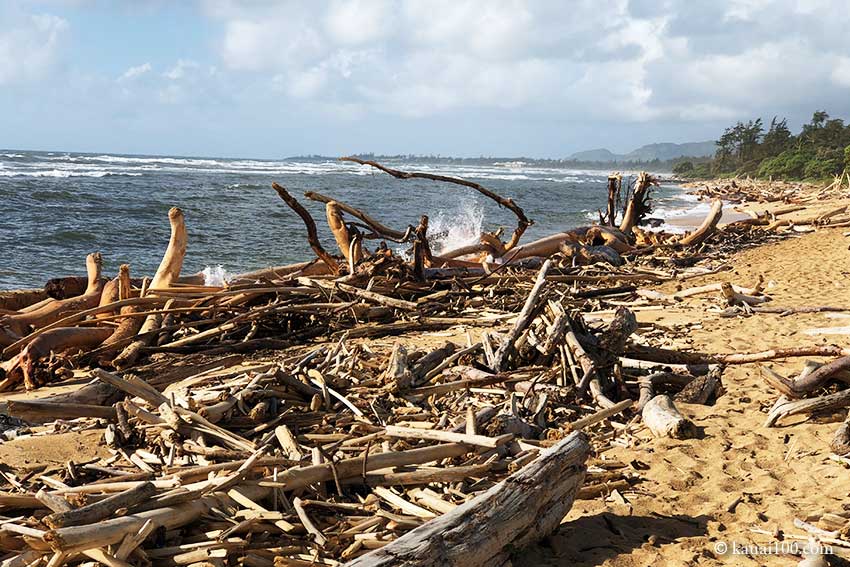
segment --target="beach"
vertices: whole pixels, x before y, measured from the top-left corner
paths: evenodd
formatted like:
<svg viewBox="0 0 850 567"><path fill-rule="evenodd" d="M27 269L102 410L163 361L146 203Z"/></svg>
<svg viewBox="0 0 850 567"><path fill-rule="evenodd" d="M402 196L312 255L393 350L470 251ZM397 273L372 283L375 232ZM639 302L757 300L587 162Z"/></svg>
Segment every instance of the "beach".
<svg viewBox="0 0 850 567"><path fill-rule="evenodd" d="M845 463L830 459L828 445L843 414L831 414L812 419L805 416L790 417L777 428L765 428L766 413L777 399L777 392L765 382L758 364L731 366L723 374L724 393L713 407L694 404L681 407L703 429L706 437L694 442L654 439L647 430L636 434L635 444L627 449L616 448L607 453L609 458L641 464L635 471L648 480L623 500L577 502L558 534L521 560L518 565L599 565L623 567L650 565L790 565L794 560L788 555L721 554L716 550L757 543L767 547L781 535L805 533L793 527L793 518L808 520L826 511L842 510L850 487ZM795 307L829 304L846 306L850 300L850 285L846 282L847 240L842 229L827 229L737 253L728 261L734 269L687 282L694 286L722 281L747 284L763 276L776 305ZM846 334L807 336L806 329L847 326L844 314L757 315L746 318L719 318L716 298L694 298L662 311L640 311L638 320L674 330L674 345L711 353L752 352L814 344L847 344ZM802 359L787 359L764 363L782 375L794 376L802 369ZM664 292L675 292L676 284L660 285ZM821 211L837 203L823 203Z"/></svg>
<svg viewBox="0 0 850 567"><path fill-rule="evenodd" d="M310 401L282 391L275 395L295 408L295 448L312 453L315 464L324 461L320 451L340 449L335 443L370 443L385 433L375 416L413 429L438 430L449 427L467 402L467 428L481 444L515 436L523 443L506 456L496 452L441 466L386 469L382 473L447 472L461 464L526 462L564 436L578 416L593 420L586 430L593 448L585 489L555 532L511 558L515 565L787 565L793 558L777 541L807 542L807 532L794 525L795 519L817 524L824 514L844 513L843 500L850 487L846 474L847 460L830 456L830 440L844 417L842 410L782 418L776 427L765 427L767 412L781 394L764 377L763 364L783 376L796 377L806 360L829 361L834 357L775 358L764 353L783 348L845 346L844 334L806 334L813 328L845 326L847 314L840 312L805 313L757 312L759 305L789 309L850 303L850 286L844 282L847 247L843 216L850 199L819 195L817 187L801 190L795 199L806 203L790 213L787 202L726 204L717 232L696 250L662 249L646 262L620 268L597 264L581 267L563 263L549 285L601 338L625 306L637 319L631 342L707 360L758 352L760 363L729 363L722 372L722 388L706 403L675 402L680 413L692 422L699 434L683 439L654 435L634 411L595 420L599 398L579 397L559 409L555 401L573 400L573 385L526 361L501 376L462 366L433 375L434 387L448 392L428 399L428 388L403 386L396 365L410 369L436 352L435 364L491 338L511 336L537 286L531 286L539 265L502 277L482 296L470 288L473 299L451 317L428 315L401 329L405 316L339 325L340 332L249 351L234 358L236 342L199 342L196 356L177 340L181 348L156 352L124 376L139 376L178 396L185 408L209 412L217 400L233 408L219 417L227 429L257 440L270 424L287 423L288 409L278 417L254 396L239 410L235 394L254 380L272 380L266 388L282 388L273 376L296 375L317 356L326 360L298 389L327 383L365 414L353 426L346 407L323 408L321 388ZM0 461L19 478L62 474L62 483L77 484L62 471L86 462L114 475L143 474L156 479L146 468L189 472L200 465L250 456L251 452L220 449L211 439L199 462L190 453L180 454L181 465L168 470L153 446L141 444L135 453L103 443L109 419L45 419L29 428L10 420L7 441L0 443ZM389 527L375 544L379 549L416 524L407 515L431 518L483 493L474 487L504 486L504 471L491 479L449 484L410 506L397 500L419 492L377 492L397 509L392 522L407 522L403 528ZM537 380L547 383L546 397L528 398L551 408L534 434L488 425L469 425L469 412L494 406L530 422L538 418L515 404L531 393L508 385L518 381L531 389ZM74 395L93 379L83 366L31 389L3 392L3 407L22 401ZM383 284L371 288L373 296L343 284L334 292L359 297L358 313L417 310L421 304ZM332 284L313 275L286 282L286 292L260 286L173 289L202 298L255 293L314 294ZM735 306L716 287L724 282L752 290L753 306ZM167 409L137 400L134 411L156 429ZM705 222L705 215L676 214L667 221L688 234ZM322 517L321 530L328 538L341 538L338 527L363 520ZM310 304L330 320L355 303L317 303ZM328 557L354 559L369 549L326 546ZM423 297L451 297L449 289L416 291ZM424 448L411 442L393 447L384 442L384 452ZM756 556L746 546L759 546L777 553ZM713 285L710 291L677 297L677 293ZM347 500L322 506L358 506L350 493ZM268 542L264 566L278 554ZM147 400L159 395L126 386ZM315 499L327 498L325 487L309 493ZM458 374L470 383L455 393ZM487 274L466 280L480 287ZM776 230L764 228L779 218L784 220ZM387 415L377 410L375 403L393 408ZM525 332L522 341L543 341ZM536 333L553 332L540 322ZM246 422L262 406L263 416ZM273 479L270 468L258 478Z"/></svg>

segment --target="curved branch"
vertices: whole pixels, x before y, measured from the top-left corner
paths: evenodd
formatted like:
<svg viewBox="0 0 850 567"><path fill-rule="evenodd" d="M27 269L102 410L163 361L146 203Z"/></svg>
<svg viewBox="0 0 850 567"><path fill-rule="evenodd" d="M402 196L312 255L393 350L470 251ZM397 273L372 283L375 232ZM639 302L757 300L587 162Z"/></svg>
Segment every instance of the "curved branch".
<svg viewBox="0 0 850 567"><path fill-rule="evenodd" d="M849 368L850 368L850 356L843 356L819 367L814 371L808 374L799 376L795 379L787 379L777 374L768 372L763 375L764 379L770 384L787 396L794 398L800 398L817 389L838 373Z"/></svg>
<svg viewBox="0 0 850 567"><path fill-rule="evenodd" d="M301 217L306 227L308 235L308 242L314 252L330 269L334 275L338 275L340 271L337 263L329 253L324 249L319 241L315 222L308 211L293 197L290 195L286 189L273 181L272 186L284 202Z"/></svg>
<svg viewBox="0 0 850 567"><path fill-rule="evenodd" d="M707 216L699 228L679 240L678 243L684 246L695 246L700 244L709 238L716 230L717 225L722 216L722 200L715 199Z"/></svg>
<svg viewBox="0 0 850 567"><path fill-rule="evenodd" d="M458 178L434 174L414 172L406 172L386 167L373 161L363 160L353 157L342 157L340 161L349 161L363 165L371 166L399 179L406 179L417 178L450 183L466 186L475 190L513 212L517 216L518 224L505 248L509 250L516 245L524 232L533 222L525 216L524 211L511 198L506 199L476 183Z"/></svg>
<svg viewBox="0 0 850 567"><path fill-rule="evenodd" d="M409 233L395 230L384 225L365 213L359 209L337 200L313 191L304 192L305 197L311 200L327 204L334 202L339 209L363 221L370 229L376 233L394 240L402 241L407 239Z"/></svg>

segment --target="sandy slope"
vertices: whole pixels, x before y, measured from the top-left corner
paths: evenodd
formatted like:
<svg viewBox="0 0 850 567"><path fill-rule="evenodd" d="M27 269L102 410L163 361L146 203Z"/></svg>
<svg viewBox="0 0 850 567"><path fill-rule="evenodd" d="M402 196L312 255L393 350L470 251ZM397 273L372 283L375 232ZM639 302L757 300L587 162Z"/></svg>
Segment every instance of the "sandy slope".
<svg viewBox="0 0 850 567"><path fill-rule="evenodd" d="M777 538L752 532L750 528L799 534L792 524L795 517L804 519L808 514L839 510L850 492L850 473L829 457L828 444L842 414L814 419L789 418L777 428L763 428L765 413L778 396L761 379L757 364L729 367L722 377L726 392L713 407L689 405L680 408L705 430L704 439L682 441L653 439L646 429L638 433L639 443L631 449L613 448L605 456L627 462L637 460L649 466L635 492L626 494L629 505L598 501L578 501L557 534L519 559L517 565L624 566L669 565L795 565L799 561L787 556L720 555L714 552L716 543L770 543ZM848 238L842 237L842 229L831 229L741 252L730 261L736 270L689 281L693 285L723 281L750 285L761 273L772 285L773 306L850 305ZM807 336L801 332L810 328L848 325L848 319L829 318L825 313L787 316L761 314L746 318L724 319L707 310L720 304L714 296L689 299L679 308L662 312L641 312L638 319L672 327L697 322L675 344L710 353L749 351L814 344L848 344L847 336ZM803 358L770 364L779 372L789 376L802 368ZM727 508L738 496L744 498L732 514ZM659 289L672 293L675 284L666 284Z"/></svg>

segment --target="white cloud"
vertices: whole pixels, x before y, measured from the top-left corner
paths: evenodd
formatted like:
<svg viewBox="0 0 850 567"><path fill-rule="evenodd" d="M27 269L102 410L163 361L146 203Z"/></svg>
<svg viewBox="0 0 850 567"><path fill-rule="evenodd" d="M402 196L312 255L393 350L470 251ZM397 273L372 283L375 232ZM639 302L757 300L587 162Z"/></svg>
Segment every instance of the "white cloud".
<svg viewBox="0 0 850 567"><path fill-rule="evenodd" d="M392 4L385 0L335 0L330 6L325 17L327 31L330 39L341 45L359 45L379 40L387 36L392 31L394 16Z"/></svg>
<svg viewBox="0 0 850 567"><path fill-rule="evenodd" d="M0 18L3 22L3 28L0 32L0 85L32 81L45 77L55 63L60 44L69 27L67 21L57 16L48 14L21 14L12 7L0 11Z"/></svg>
<svg viewBox="0 0 850 567"><path fill-rule="evenodd" d="M151 71L152 67L150 63L146 61L146 63L128 68L117 80L119 81L125 81L133 79L145 74Z"/></svg>
<svg viewBox="0 0 850 567"><path fill-rule="evenodd" d="M179 80L185 77L188 71L192 71L200 67L196 61L179 59L176 65L164 73L163 74L164 77L171 80Z"/></svg>
<svg viewBox="0 0 850 567"><path fill-rule="evenodd" d="M430 116L460 109L523 110L527 113L565 118L641 121L658 120L717 121L835 100L837 87L848 86L850 51L843 40L850 18L841 0L729 0L719 3L690 2L686 0L576 0L566 8L562 3L539 0L335 0L327 3L277 2L258 0L208 0L207 13L224 24L219 53L227 70L271 76L276 91L329 108L353 105L358 111L414 117Z"/></svg>

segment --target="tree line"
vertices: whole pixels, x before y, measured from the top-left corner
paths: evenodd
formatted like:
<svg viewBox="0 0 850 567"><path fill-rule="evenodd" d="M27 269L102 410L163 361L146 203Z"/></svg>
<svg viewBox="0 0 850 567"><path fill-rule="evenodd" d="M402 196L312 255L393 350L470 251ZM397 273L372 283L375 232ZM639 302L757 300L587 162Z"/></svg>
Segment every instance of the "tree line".
<svg viewBox="0 0 850 567"><path fill-rule="evenodd" d="M787 120L774 117L766 129L760 118L726 128L722 136L716 141L717 149L714 158L699 162L692 160L680 161L674 165L673 172L681 177L704 178L735 175L784 180L830 180L835 176L850 170L850 128L841 118L831 118L827 112L819 110L814 113L810 122L803 125L798 135L793 135L787 125Z"/></svg>

